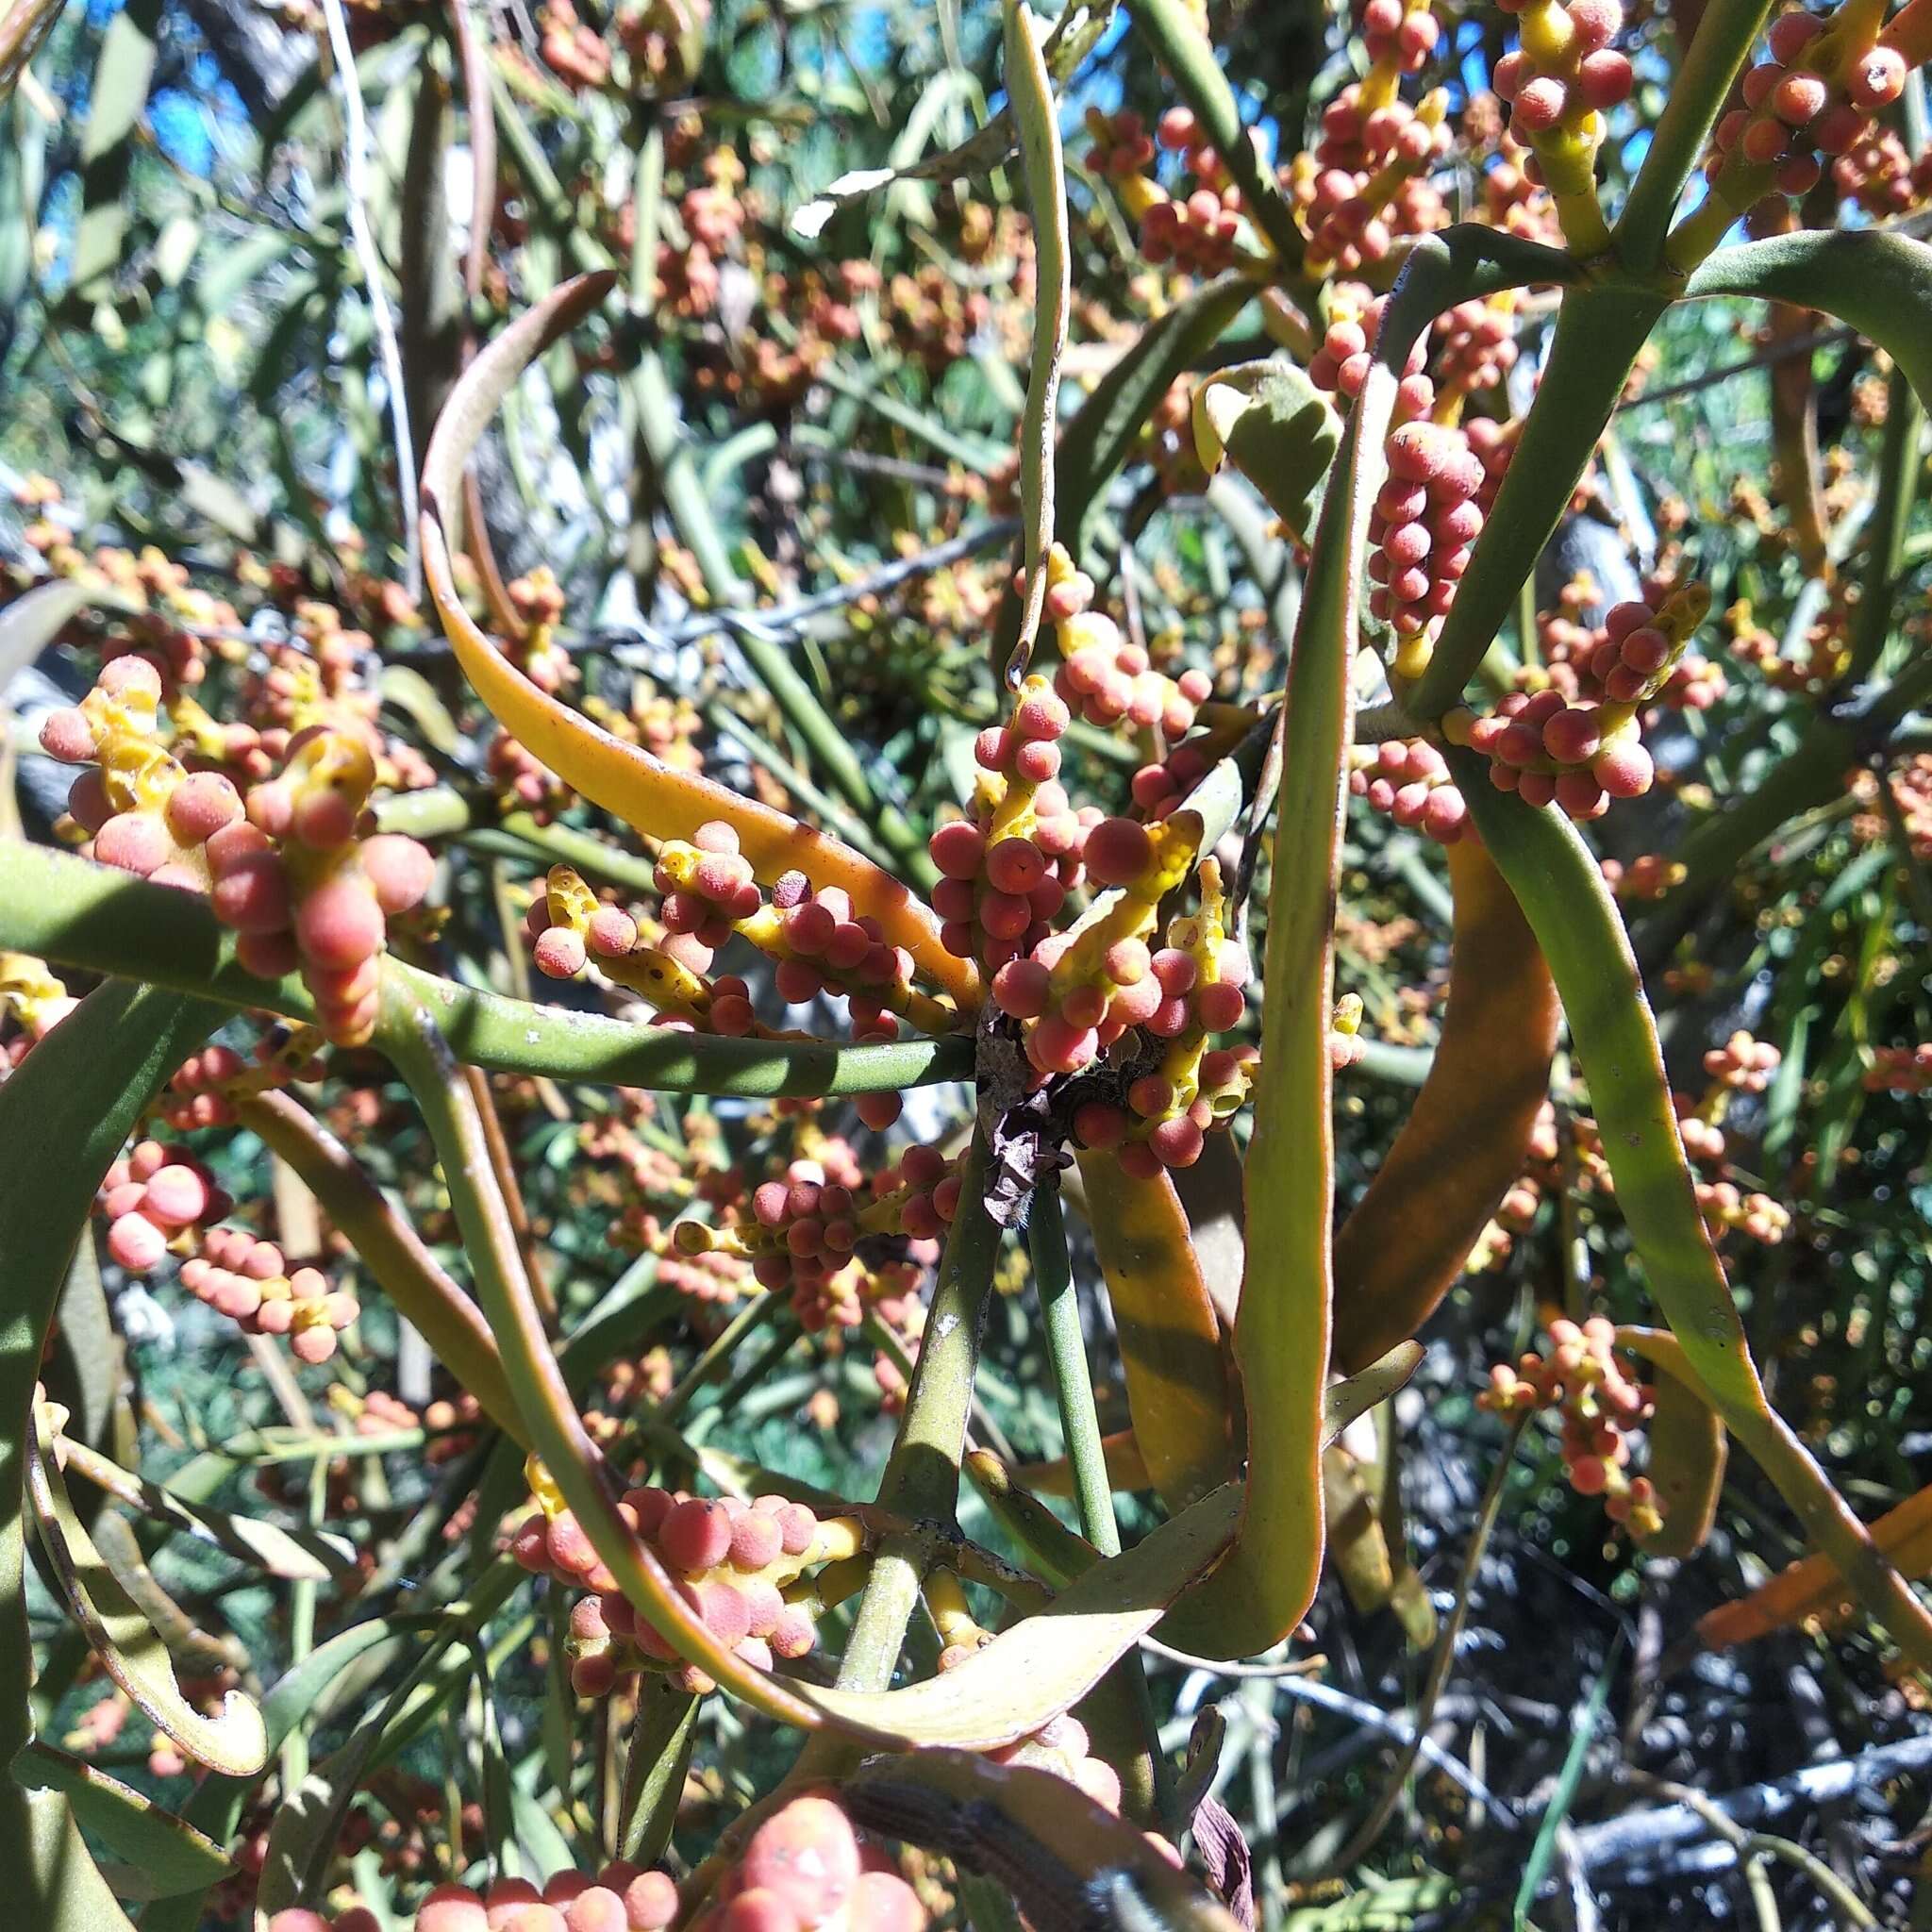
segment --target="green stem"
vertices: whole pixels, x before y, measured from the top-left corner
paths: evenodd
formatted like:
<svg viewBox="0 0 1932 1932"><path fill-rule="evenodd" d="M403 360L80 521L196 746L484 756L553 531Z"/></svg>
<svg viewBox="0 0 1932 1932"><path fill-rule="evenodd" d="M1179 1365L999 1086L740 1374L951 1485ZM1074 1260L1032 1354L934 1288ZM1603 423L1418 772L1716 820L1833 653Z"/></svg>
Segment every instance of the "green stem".
<svg viewBox="0 0 1932 1932"><path fill-rule="evenodd" d="M1531 575L1622 393L1628 373L1666 302L1663 296L1607 287L1578 287L1567 293L1559 310L1550 358L1516 449L1426 668L1404 700L1411 714L1433 721L1460 701L1465 687L1509 618L1520 586Z"/></svg>
<svg viewBox="0 0 1932 1932"><path fill-rule="evenodd" d="M1704 153L1713 125L1771 10L1772 0L1710 0L1669 94L1624 210L1612 233L1612 247L1626 272L1647 277L1660 267L1666 232L1686 182Z"/></svg>
<svg viewBox="0 0 1932 1932"><path fill-rule="evenodd" d="M776 1318L790 1305L785 1295L763 1291L740 1310L700 1356L677 1385L654 1410L652 1419L660 1425L674 1424L706 1382L724 1364L748 1335Z"/></svg>
<svg viewBox="0 0 1932 1932"><path fill-rule="evenodd" d="M1029 1249L1041 1306L1048 1357L1057 1392L1082 1535L1104 1556L1119 1555L1121 1542L1105 1460L1076 1292L1073 1284L1058 1187L1049 1182L1036 1191L1028 1230Z"/></svg>
<svg viewBox="0 0 1932 1932"><path fill-rule="evenodd" d="M532 1005L441 978L388 957L383 963L387 1012L403 993L430 1009L463 1061L494 1070L591 1083L757 1098L887 1091L971 1076L973 1043L964 1035L855 1047L828 1041L742 1040L683 1033L570 1009ZM312 1022L314 1004L298 978L261 981L235 963L233 936L219 925L205 900L71 855L15 841L0 842L0 944L58 964L166 988L226 1005ZM384 1018L375 1043L388 1046L393 1020Z"/></svg>

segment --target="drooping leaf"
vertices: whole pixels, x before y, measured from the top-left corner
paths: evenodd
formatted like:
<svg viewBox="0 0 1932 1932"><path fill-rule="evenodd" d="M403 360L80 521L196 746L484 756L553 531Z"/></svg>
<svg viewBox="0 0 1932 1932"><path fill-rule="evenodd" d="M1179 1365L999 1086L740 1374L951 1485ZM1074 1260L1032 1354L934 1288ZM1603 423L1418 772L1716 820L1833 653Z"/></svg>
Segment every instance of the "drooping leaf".
<svg viewBox="0 0 1932 1932"><path fill-rule="evenodd" d="M423 543L425 581L457 657L478 695L525 748L588 798L655 838L689 840L707 820L731 824L754 870L767 884L795 868L820 886L847 890L858 913L878 919L887 942L905 946L919 972L965 1008L976 1008L980 994L976 970L943 947L937 918L903 884L849 847L712 781L669 767L647 752L610 736L531 683L473 623L457 596L450 567L450 538L460 530L463 470L488 422L528 363L601 302L614 285L614 276L604 272L567 281L507 330L474 360L451 392L429 445L423 481Z"/></svg>
<svg viewBox="0 0 1932 1932"><path fill-rule="evenodd" d="M9 1762L28 1740L33 1661L24 1594L25 1463L33 1392L54 1312L99 1184L144 1108L174 1068L219 1024L220 1009L199 1001L121 983L98 989L33 1049L0 1089L0 1143L9 1150L11 1186L0 1191L0 1265L7 1282L4 1320L0 1320L0 1497L9 1498L0 1517L0 1756ZM55 1932L123 1932L127 1924L81 1843L67 1799L57 1793L29 1793L0 1780L0 1853L16 1887L12 1900L28 1924Z"/></svg>
<svg viewBox="0 0 1932 1932"><path fill-rule="evenodd" d="M1659 1360L1653 1380L1656 1406L1645 1429L1647 1447L1646 1474L1657 1491L1664 1520L1661 1531L1642 1539L1644 1554L1661 1557L1687 1557L1704 1545L1713 1524L1723 1487L1727 1457L1727 1435L1722 1419L1692 1387Z"/></svg>
<svg viewBox="0 0 1932 1932"><path fill-rule="evenodd" d="M88 606L91 596L84 586L70 579L55 579L34 587L0 610L0 688L4 688L19 671L33 663L76 613Z"/></svg>
<svg viewBox="0 0 1932 1932"><path fill-rule="evenodd" d="M1505 1193L1520 1174L1531 1131L1545 1094L1561 1014L1548 968L1516 901L1482 847L1465 840L1448 848L1455 913L1448 1008L1428 1076L1362 1200L1344 1221L1335 1241L1335 1359L1342 1369L1358 1368L1420 1330L1453 1284Z"/></svg>
<svg viewBox="0 0 1932 1932"><path fill-rule="evenodd" d="M1210 475L1226 458L1248 477L1297 541L1305 541L1313 526L1340 439L1341 425L1332 404L1299 367L1282 358L1240 365L1219 372L1197 387L1192 404L1192 425L1198 457Z"/></svg>
<svg viewBox="0 0 1932 1932"><path fill-rule="evenodd" d="M263 1768L269 1755L259 1708L238 1690L225 1692L221 1713L211 1720L193 1707L180 1690L167 1648L103 1558L75 1512L38 1417L30 1422L26 1468L27 1491L49 1560L70 1609L107 1673L151 1722L194 1760L231 1776L250 1776Z"/></svg>
<svg viewBox="0 0 1932 1932"><path fill-rule="evenodd" d="M1135 1441L1154 1486L1171 1511L1177 1510L1226 1479L1230 1472L1232 1399L1220 1326L1189 1237L1187 1221L1167 1174L1150 1181L1130 1178L1111 1152L1084 1152L1078 1158L1093 1238L1114 1318Z"/></svg>
<svg viewBox="0 0 1932 1932"><path fill-rule="evenodd" d="M1723 1266L1697 1202L1651 1012L1624 924L1594 858L1573 825L1553 808L1536 810L1489 785L1484 759L1465 751L1452 751L1451 765L1498 869L1520 902L1550 966L1590 1091L1616 1191L1650 1291L1682 1348L1687 1373L1778 1491L1815 1544L1838 1565L1857 1600L1921 1668L1932 1668L1932 1617L1888 1561L1803 1441L1768 1404Z"/></svg>

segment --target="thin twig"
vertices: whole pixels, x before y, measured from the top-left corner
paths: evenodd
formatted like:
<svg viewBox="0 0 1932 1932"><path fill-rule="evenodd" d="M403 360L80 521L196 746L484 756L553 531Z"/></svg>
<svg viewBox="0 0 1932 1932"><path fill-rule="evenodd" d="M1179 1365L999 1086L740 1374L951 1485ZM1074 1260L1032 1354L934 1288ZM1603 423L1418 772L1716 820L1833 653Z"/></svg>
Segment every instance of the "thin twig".
<svg viewBox="0 0 1932 1932"><path fill-rule="evenodd" d="M342 0L323 0L331 59L342 95L344 128L344 188L352 243L364 281L382 365L395 444L406 566L405 584L412 598L421 598L422 580L418 536L417 467L405 392L401 355L379 258L367 212L366 117Z"/></svg>

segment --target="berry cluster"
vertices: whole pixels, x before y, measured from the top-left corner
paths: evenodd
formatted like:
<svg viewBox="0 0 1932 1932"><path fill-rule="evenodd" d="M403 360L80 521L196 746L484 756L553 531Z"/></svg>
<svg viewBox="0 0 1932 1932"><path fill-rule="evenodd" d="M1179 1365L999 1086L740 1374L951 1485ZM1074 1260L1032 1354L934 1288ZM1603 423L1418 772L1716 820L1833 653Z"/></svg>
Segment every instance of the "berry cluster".
<svg viewBox="0 0 1932 1932"><path fill-rule="evenodd" d="M1452 779L1441 752L1424 740L1389 740L1377 745L1354 747L1351 752L1350 792L1402 827L1418 831L1446 846L1474 834L1465 799Z"/></svg>
<svg viewBox="0 0 1932 1932"><path fill-rule="evenodd" d="M1160 118L1156 138L1150 138L1140 116L1128 110L1110 116L1096 108L1087 110L1086 123L1098 170L1113 182L1124 207L1140 222L1141 252L1146 261L1216 275L1233 262L1242 232L1241 193L1188 108L1172 108ZM1171 195L1151 177L1158 148L1174 155L1194 185L1185 193Z"/></svg>
<svg viewBox="0 0 1932 1932"><path fill-rule="evenodd" d="M1186 669L1176 680L1154 667L1146 648L1127 641L1110 618L1089 608L1095 588L1085 573L1071 570L1060 577L1050 560L1047 613L1058 625L1063 661L1054 679L1054 693L1066 708L1100 729L1125 724L1143 731L1158 731L1172 743L1192 730L1200 708L1211 694L1211 680L1201 669ZM1062 732L1066 724L1042 698L1029 723L1058 721Z"/></svg>
<svg viewBox="0 0 1932 1932"><path fill-rule="evenodd" d="M1520 44L1497 62L1492 78L1496 93L1510 104L1509 133L1528 150L1524 172L1549 188L1566 236L1578 250L1596 253L1607 239L1595 193L1594 162L1605 135L1604 114L1628 97L1634 79L1629 58L1610 46L1624 24L1618 0L1499 0L1505 11L1520 17Z"/></svg>
<svg viewBox="0 0 1932 1932"><path fill-rule="evenodd" d="M1502 384L1519 357L1514 325L1514 291L1507 291L1486 299L1476 298L1455 306L1437 320L1436 380L1442 394L1458 396L1493 389Z"/></svg>
<svg viewBox="0 0 1932 1932"><path fill-rule="evenodd" d="M0 950L0 1022L18 1025L18 1033L0 1041L0 1080L22 1062L27 1053L79 1004L67 991L64 985L41 959L25 954Z"/></svg>
<svg viewBox="0 0 1932 1932"><path fill-rule="evenodd" d="M649 1487L625 1491L619 1509L677 1580L680 1594L719 1642L759 1669L770 1670L774 1657L801 1657L817 1640L810 1609L784 1594L810 1566L857 1555L863 1546L862 1531L848 1519L821 1520L808 1507L771 1494L752 1502L705 1500ZM525 1469L538 1507L512 1535L510 1552L523 1569L589 1591L573 1607L569 1645L572 1683L580 1696L601 1697L641 1669L668 1669L682 1687L697 1695L716 1688L706 1673L680 1659L651 1625L637 1616L541 1465L532 1458Z"/></svg>
<svg viewBox="0 0 1932 1932"><path fill-rule="evenodd" d="M674 1231L675 1251L689 1261L722 1253L749 1265L755 1279L769 1291L787 1291L807 1332L858 1325L867 1306L904 1289L900 1269L891 1264L873 1270L855 1252L867 1238L902 1235L920 1244L939 1238L957 1213L961 1185L959 1173L934 1149L921 1145L908 1148L898 1167L874 1176L871 1201L860 1204L856 1172L845 1180L829 1179L820 1160L795 1159L783 1177L763 1182L752 1192L750 1219L732 1219L718 1226L693 1220L681 1221Z"/></svg>
<svg viewBox="0 0 1932 1932"><path fill-rule="evenodd" d="M188 1245L190 1229L225 1214L234 1204L216 1185L207 1168L185 1150L144 1139L108 1169L98 1201L108 1219L108 1246L113 1260L132 1274L145 1274L158 1265L173 1245Z"/></svg>
<svg viewBox="0 0 1932 1932"><path fill-rule="evenodd" d="M1604 1496L1606 1513L1640 1540L1657 1533L1663 1522L1661 1504L1649 1478L1628 1476L1629 1432L1646 1421L1655 1404L1652 1391L1626 1378L1614 1355L1615 1328L1600 1315L1580 1325L1560 1318L1549 1324L1550 1355L1524 1354L1516 1368L1500 1363L1491 1369L1489 1385L1478 1396L1478 1405L1505 1417L1560 1407L1562 1414L1561 1450L1570 1484L1579 1494Z"/></svg>
<svg viewBox="0 0 1932 1932"><path fill-rule="evenodd" d="M280 776L253 786L245 804L232 781L218 772L189 773L160 741L160 676L144 658L129 656L108 664L82 706L48 714L41 732L43 749L62 761L90 764L70 792L70 810L101 861L166 884L210 893L216 916L240 933L236 955L247 971L274 979L300 968L327 1038L341 1045L361 1045L373 1032L378 1007L377 966L389 918L420 903L435 870L427 848L398 835L361 836L365 808L376 777L375 759L363 736L315 724L288 739L288 761Z"/></svg>
<svg viewBox="0 0 1932 1932"><path fill-rule="evenodd" d="M1706 203L1673 235L1672 257L1679 268L1690 267L1718 241L1732 220L1746 215L1754 226L1769 233L1788 220L1788 197L1806 195L1819 180L1824 158L1847 157L1869 137L1873 116L1896 102L1904 91L1909 66L1903 55L1881 38L1884 0L1851 0L1829 21L1797 8L1778 16L1768 31L1768 57L1746 71L1741 85L1742 103L1720 119L1703 170L1711 189Z"/></svg>
<svg viewBox="0 0 1932 1932"><path fill-rule="evenodd" d="M1537 692L1510 692L1484 718L1462 708L1446 715L1442 729L1452 743L1467 744L1490 758L1491 783L1540 807L1556 801L1572 818L1586 820L1602 814L1611 797L1635 797L1649 790L1656 773L1641 739L1640 710L1664 690L1692 631L1707 611L1710 595L1702 586L1691 583L1662 596L1657 606L1630 601L1608 611L1600 640L1577 673L1574 698L1555 684Z"/></svg>
<svg viewBox="0 0 1932 1932"><path fill-rule="evenodd" d="M1932 1041L1910 1046L1880 1046L1874 1049L1873 1063L1864 1073L1863 1085L1868 1091L1887 1091L1916 1096L1932 1091Z"/></svg>
<svg viewBox="0 0 1932 1932"><path fill-rule="evenodd" d="M1833 160L1833 182L1840 198L1852 202L1878 222L1895 219L1918 208L1932 192L1932 154L1913 158L1897 133L1889 127L1868 128L1855 143Z"/></svg>
<svg viewBox="0 0 1932 1932"><path fill-rule="evenodd" d="M331 1289L326 1277L312 1265L288 1269L279 1247L237 1228L216 1226L205 1236L200 1253L181 1262L180 1282L202 1302L236 1322L246 1332L287 1338L296 1357L313 1366L329 1360L336 1352L338 1335L359 1319L359 1305L349 1291Z"/></svg>
<svg viewBox="0 0 1932 1932"><path fill-rule="evenodd" d="M1735 1030L1723 1046L1707 1051L1703 1058L1704 1070L1710 1078L1729 1093L1762 1093L1769 1086L1782 1059L1780 1050L1772 1043L1756 1040L1747 1030Z"/></svg>
<svg viewBox="0 0 1932 1932"><path fill-rule="evenodd" d="M761 1823L703 1911L691 1921L686 1932L924 1932L928 1916L915 1892L884 1851L858 1838L846 1813L829 1793L808 1793L795 1798Z"/></svg>
<svg viewBox="0 0 1932 1932"><path fill-rule="evenodd" d="M159 1117L176 1132L234 1124L238 1101L294 1082L319 1081L325 1072L317 1056L325 1041L318 1028L305 1026L272 1029L256 1043L252 1062L228 1046L214 1044L182 1062L155 1106Z"/></svg>
<svg viewBox="0 0 1932 1932"><path fill-rule="evenodd" d="M1448 611L1485 520L1477 498L1485 480L1485 467L1459 428L1419 420L1394 428L1388 441L1389 475L1374 503L1370 530L1371 614L1391 625L1398 640L1396 668L1405 675L1408 662L1424 662Z"/></svg>
<svg viewBox="0 0 1932 1932"><path fill-rule="evenodd" d="M1448 225L1451 211L1430 176L1453 145L1445 93L1439 88L1413 108L1395 94L1401 72L1394 44L1362 82L1353 83L1324 108L1317 145L1296 156L1289 183L1300 224L1307 237L1309 272L1351 274L1386 260L1397 238L1426 234Z"/></svg>
<svg viewBox="0 0 1932 1932"><path fill-rule="evenodd" d="M677 1885L666 1873L614 1861L591 1877L575 1872L559 1872L541 1888L525 1879L500 1879L479 1891L455 1882L439 1885L423 1900L410 1923L411 1932L667 1932L678 1917ZM332 1917L305 1908L287 1908L268 1920L268 1932L379 1932L380 1923L369 1908L358 1906Z"/></svg>

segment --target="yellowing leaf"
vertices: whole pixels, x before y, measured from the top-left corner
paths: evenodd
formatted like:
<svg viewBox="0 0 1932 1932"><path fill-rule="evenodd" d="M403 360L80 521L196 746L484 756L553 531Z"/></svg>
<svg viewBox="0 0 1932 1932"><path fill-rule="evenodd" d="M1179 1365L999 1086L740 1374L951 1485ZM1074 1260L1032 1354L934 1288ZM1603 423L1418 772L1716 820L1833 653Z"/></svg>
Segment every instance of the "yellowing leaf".
<svg viewBox="0 0 1932 1932"><path fill-rule="evenodd" d="M641 748L618 740L533 684L471 620L455 592L449 541L460 525L463 472L482 430L530 360L594 308L611 289L615 277L604 273L568 280L497 338L475 359L450 394L429 445L423 480L422 541L425 582L458 661L481 700L526 750L586 797L654 839L688 840L708 820L730 824L758 876L768 884L794 868L819 887L842 887L859 913L878 919L887 942L906 948L922 976L967 1008L976 1008L981 994L976 969L945 950L937 918L904 884L851 848L761 804L693 774L674 770Z"/></svg>
<svg viewBox="0 0 1932 1932"><path fill-rule="evenodd" d="M1360 1368L1420 1329L1442 1299L1522 1166L1530 1132L1545 1094L1560 1013L1548 968L1516 901L1483 848L1467 840L1448 848L1456 916L1448 1008L1431 1067L1411 1111L1360 1203L1344 1222L1335 1240L1334 1356L1343 1369Z"/></svg>
<svg viewBox="0 0 1932 1932"><path fill-rule="evenodd" d="M1078 1155L1090 1221L1118 1333L1134 1440L1152 1483L1172 1512L1226 1479L1231 1471L1231 1387L1219 1327L1173 1183L1164 1172L1151 1182L1130 1178L1111 1153L1089 1152Z"/></svg>

